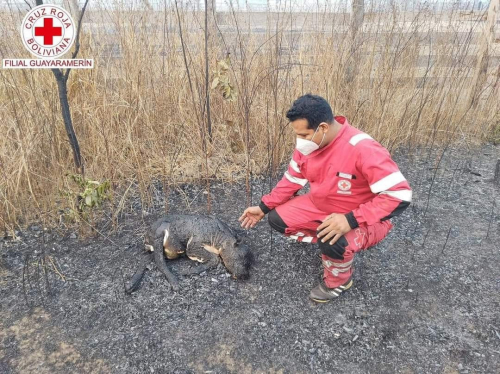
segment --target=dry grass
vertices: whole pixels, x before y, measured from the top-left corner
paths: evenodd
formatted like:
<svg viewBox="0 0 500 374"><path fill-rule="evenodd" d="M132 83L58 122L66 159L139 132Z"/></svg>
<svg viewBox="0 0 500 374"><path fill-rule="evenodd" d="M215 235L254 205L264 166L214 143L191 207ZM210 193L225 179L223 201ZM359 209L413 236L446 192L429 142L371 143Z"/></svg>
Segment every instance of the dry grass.
<svg viewBox="0 0 500 374"><path fill-rule="evenodd" d="M175 7L152 13L146 10L90 11L85 15L79 58L94 58L96 66L93 70L74 70L67 85L73 119L86 167L86 175L92 179L111 180L114 191L125 191L130 185L137 185L144 205L150 202L150 182L159 179L166 187L193 180L216 178L232 181L249 177L250 173L274 172L279 164L289 159L294 139L284 114L296 97L308 92L322 95L330 101L335 113L347 116L351 123L369 133L392 151L402 144L435 146L457 139L480 142L499 122L499 78L498 59L494 60L472 106L468 99L472 88L482 14L413 12L372 13L365 16L364 30L353 41L348 35L349 16L345 14L316 13L306 14L278 13L256 14L231 12L219 15L216 34L211 36L209 56L210 71L215 71L216 61L231 53L231 78L240 95L235 103L224 100L218 91L211 90L211 117L214 143L207 141L206 125L203 14L180 10L181 24L194 98L194 104L183 56ZM35 219L53 223L69 202L58 194L68 183L65 174L73 170L73 160L61 117L55 79L49 70L0 70L0 229L11 230ZM18 26L24 13L13 11L0 14L1 42L0 57L30 58L18 35ZM346 83L346 68L356 63L358 67L353 82ZM490 54L498 53L499 45L495 44ZM267 28L262 33L254 30L262 25ZM113 57L112 43L118 53Z"/></svg>

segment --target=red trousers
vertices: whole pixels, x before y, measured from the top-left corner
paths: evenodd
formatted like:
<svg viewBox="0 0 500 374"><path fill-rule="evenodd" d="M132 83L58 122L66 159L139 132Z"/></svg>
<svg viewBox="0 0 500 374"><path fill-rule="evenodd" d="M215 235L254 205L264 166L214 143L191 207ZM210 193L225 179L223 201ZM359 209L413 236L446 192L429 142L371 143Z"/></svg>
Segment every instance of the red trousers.
<svg viewBox="0 0 500 374"><path fill-rule="evenodd" d="M368 248L376 244L386 237L393 226L389 219L369 226L363 225L350 231L344 235L345 240L338 240L337 246L342 247L343 254L335 258L330 257L323 253L322 257L324 269L323 279L327 287L333 288L344 284L351 276L353 271L352 264L355 253ZM323 220L333 212L328 213L321 210L314 205L311 200L309 194L303 194L295 197L283 204L275 208L275 211L286 225L284 232L285 235L302 242L316 243L318 239L316 235L316 230ZM344 245L339 245L340 241ZM347 244L344 248L344 246L347 240Z"/></svg>

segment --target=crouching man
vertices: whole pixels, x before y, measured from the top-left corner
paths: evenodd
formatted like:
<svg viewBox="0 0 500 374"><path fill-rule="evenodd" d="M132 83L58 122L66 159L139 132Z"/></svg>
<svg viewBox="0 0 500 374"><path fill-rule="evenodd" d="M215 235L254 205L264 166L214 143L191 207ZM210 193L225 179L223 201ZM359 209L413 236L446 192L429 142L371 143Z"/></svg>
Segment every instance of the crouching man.
<svg viewBox="0 0 500 374"><path fill-rule="evenodd" d="M308 94L297 99L286 114L297 137L295 150L287 170L283 177L269 194L263 196L259 205L247 208L239 219L241 226L247 229L253 227L267 214L269 223L274 229L300 242L317 243L321 250L324 268L323 281L311 290L310 298L317 302L327 302L337 297L352 286L353 260L354 254L381 241L393 227L390 219L405 210L411 202L412 192L409 184L386 149L367 134L350 125L345 117L333 115L332 109L326 100L319 96ZM296 193L309 182L311 192L301 195Z"/></svg>

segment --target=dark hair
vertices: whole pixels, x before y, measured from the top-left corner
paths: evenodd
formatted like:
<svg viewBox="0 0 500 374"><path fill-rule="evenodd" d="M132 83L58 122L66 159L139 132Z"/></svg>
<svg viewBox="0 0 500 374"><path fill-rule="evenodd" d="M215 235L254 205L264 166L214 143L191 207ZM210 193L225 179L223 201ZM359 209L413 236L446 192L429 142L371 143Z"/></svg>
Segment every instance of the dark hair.
<svg viewBox="0 0 500 374"><path fill-rule="evenodd" d="M292 122L298 119L306 119L308 122L308 128L316 130L320 123L325 122L330 124L333 123L334 116L331 108L328 102L320 96L310 94L306 94L294 101L292 106L285 115Z"/></svg>

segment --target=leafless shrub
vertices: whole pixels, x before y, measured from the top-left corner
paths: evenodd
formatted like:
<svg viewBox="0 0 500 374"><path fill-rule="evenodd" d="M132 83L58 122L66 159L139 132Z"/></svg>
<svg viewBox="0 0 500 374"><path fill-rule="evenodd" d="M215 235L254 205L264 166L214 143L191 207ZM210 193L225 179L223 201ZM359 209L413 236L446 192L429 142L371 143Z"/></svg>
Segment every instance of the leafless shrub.
<svg viewBox="0 0 500 374"><path fill-rule="evenodd" d="M392 150L405 143L410 153L420 144L430 148L445 146L457 138L473 142L482 141L499 121L498 44L492 41L487 56L495 55L477 86L474 81L485 13L438 9L393 7L383 12L365 8L363 23L357 29L355 38L346 38L351 24L348 11L331 6L314 8L309 12L293 12L288 8L260 13L241 12L228 0L228 12L219 11L211 24L205 17L205 12L165 2L159 10L148 2L141 8L100 8L91 2L87 10L81 33L80 58L94 58L95 69L74 71L67 83L73 118L88 176L97 180L109 180L115 191L127 191L128 186L137 185L143 205L151 204L151 180L162 180L164 194L179 183L200 180L220 179L231 182L245 178L250 191L253 175L265 173L272 177L281 163L289 158L294 138L284 115L294 98L310 91L330 100L336 114L341 114ZM46 70L0 70L0 224L5 231L42 217L47 221L57 221L57 211L64 208L64 201L58 198L66 172L72 168L72 159L59 109L56 84ZM11 8L0 12L0 32L6 36L0 42L0 57L29 57L19 37L18 27L26 9ZM231 60L230 78L238 92L237 101L229 102L214 89L208 99L207 61L209 73L229 53ZM121 192L114 195L116 210L123 209ZM204 31L206 23L214 27L208 40ZM354 76L345 73L352 64L356 64Z"/></svg>

